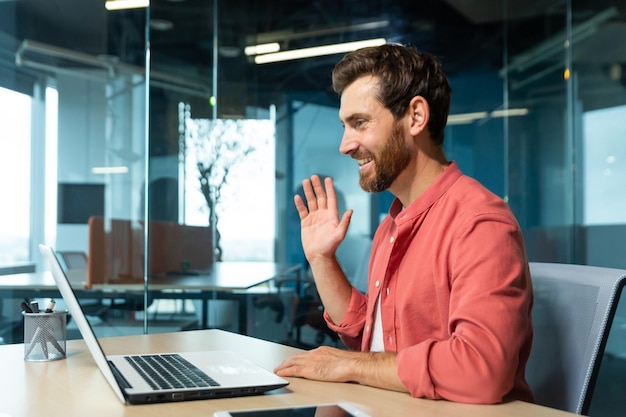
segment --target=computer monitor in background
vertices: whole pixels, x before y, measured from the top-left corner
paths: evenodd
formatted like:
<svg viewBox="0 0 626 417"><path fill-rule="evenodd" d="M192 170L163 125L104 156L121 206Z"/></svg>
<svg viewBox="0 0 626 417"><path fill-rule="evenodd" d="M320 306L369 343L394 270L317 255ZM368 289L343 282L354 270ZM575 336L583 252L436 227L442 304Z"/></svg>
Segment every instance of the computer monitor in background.
<svg viewBox="0 0 626 417"><path fill-rule="evenodd" d="M57 208L58 224L86 224L90 216L103 216L105 204L105 184L99 183L58 183Z"/></svg>

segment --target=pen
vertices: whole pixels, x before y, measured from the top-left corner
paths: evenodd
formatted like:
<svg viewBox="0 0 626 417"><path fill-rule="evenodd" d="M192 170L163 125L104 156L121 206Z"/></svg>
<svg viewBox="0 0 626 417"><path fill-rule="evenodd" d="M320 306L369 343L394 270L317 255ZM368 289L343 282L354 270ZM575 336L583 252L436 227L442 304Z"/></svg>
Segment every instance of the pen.
<svg viewBox="0 0 626 417"><path fill-rule="evenodd" d="M27 313L33 313L32 309L29 306L26 302L22 301L21 303L21 307L24 312Z"/></svg>
<svg viewBox="0 0 626 417"><path fill-rule="evenodd" d="M51 299L46 310L44 311L47 313L52 313L54 309L56 303L54 299Z"/></svg>
<svg viewBox="0 0 626 417"><path fill-rule="evenodd" d="M39 311L38 302L34 301L31 301L30 305L31 307L32 313L39 313Z"/></svg>

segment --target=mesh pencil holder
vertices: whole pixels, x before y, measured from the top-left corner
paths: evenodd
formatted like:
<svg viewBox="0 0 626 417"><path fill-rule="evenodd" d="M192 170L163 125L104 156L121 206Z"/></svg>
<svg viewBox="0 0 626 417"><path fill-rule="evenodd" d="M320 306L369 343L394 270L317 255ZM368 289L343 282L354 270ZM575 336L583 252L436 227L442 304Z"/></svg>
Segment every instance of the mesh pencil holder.
<svg viewBox="0 0 626 417"><path fill-rule="evenodd" d="M23 312L24 322L24 360L29 361L52 361L66 358L67 318L67 311L55 311L48 313L43 312L37 313L29 313Z"/></svg>

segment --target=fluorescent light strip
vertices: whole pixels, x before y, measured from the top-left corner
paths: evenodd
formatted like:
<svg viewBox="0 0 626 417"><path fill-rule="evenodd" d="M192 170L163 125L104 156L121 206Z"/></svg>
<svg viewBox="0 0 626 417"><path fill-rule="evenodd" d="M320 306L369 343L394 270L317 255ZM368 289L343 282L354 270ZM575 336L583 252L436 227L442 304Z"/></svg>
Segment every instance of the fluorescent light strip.
<svg viewBox="0 0 626 417"><path fill-rule="evenodd" d="M488 117L496 118L497 117L505 117L524 116L528 114L529 110L526 108L516 108L512 109L495 110L490 113L485 111L481 112L466 113L451 115L448 116L448 125L452 125L467 124L472 123L477 120L484 119Z"/></svg>
<svg viewBox="0 0 626 417"><path fill-rule="evenodd" d="M119 10L139 8L145 8L149 7L150 1L148 0L109 0L105 2L105 8L110 11L115 10Z"/></svg>
<svg viewBox="0 0 626 417"><path fill-rule="evenodd" d="M255 63L262 64L282 61L299 59L320 56L336 54L348 52L361 48L371 46L378 46L386 43L386 38L378 38L376 39L343 43L301 49L278 52L261 55L257 55L255 58Z"/></svg>
<svg viewBox="0 0 626 417"><path fill-rule="evenodd" d="M354 24L345 26L335 26L310 30L295 31L293 30L280 30L271 32L259 33L248 37L248 43L256 42L262 44L279 41L290 41L298 39L314 38L315 37L349 33L360 31L365 31L388 27L390 23L388 20L381 20Z"/></svg>
<svg viewBox="0 0 626 417"><path fill-rule="evenodd" d="M496 110L491 112L491 117L505 117L520 116L524 116L528 114L529 110L526 108L516 108L512 109Z"/></svg>
<svg viewBox="0 0 626 417"><path fill-rule="evenodd" d="M91 171L92 171L93 174L123 174L128 173L128 167L124 166L114 166L112 167L92 167Z"/></svg>
<svg viewBox="0 0 626 417"><path fill-rule="evenodd" d="M245 47L244 52L246 56L257 55L261 54L274 53L280 51L280 44L277 42L273 42L271 43L261 44L250 46Z"/></svg>
<svg viewBox="0 0 626 417"><path fill-rule="evenodd" d="M467 113L451 115L448 116L448 125L465 124L471 123L476 120L482 119L487 117L489 113L485 111L486 112L481 112Z"/></svg>

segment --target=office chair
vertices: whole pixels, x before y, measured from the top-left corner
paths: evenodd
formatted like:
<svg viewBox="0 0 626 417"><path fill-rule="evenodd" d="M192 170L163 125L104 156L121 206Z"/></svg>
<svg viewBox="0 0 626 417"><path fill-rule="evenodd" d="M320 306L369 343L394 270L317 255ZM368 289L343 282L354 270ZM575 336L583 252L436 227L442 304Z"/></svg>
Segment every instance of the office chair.
<svg viewBox="0 0 626 417"><path fill-rule="evenodd" d="M140 311L144 309L144 304L143 295L128 294L121 298L110 298L106 304L102 298L90 299L81 299L81 304L87 315L96 316L104 320L111 310L134 311ZM58 253L62 261L65 272L71 276L76 272L82 276L86 276L87 272L88 262L87 256L84 252L76 251L59 251Z"/></svg>
<svg viewBox="0 0 626 417"><path fill-rule="evenodd" d="M323 345L328 345L338 347L343 346L336 332L330 329L323 317L323 306L314 281L311 277L300 278L284 277L278 277L274 283L277 292L253 295L252 302L255 309L269 309L275 316L274 320L276 324L286 323L286 338L277 342L307 350ZM313 342L304 342L302 333L305 328L313 333Z"/></svg>
<svg viewBox="0 0 626 417"><path fill-rule="evenodd" d="M78 270L78 269L86 271L87 267L87 257L85 253L80 251L59 251L60 258L63 261L66 272L69 270Z"/></svg>
<svg viewBox="0 0 626 417"><path fill-rule="evenodd" d="M306 349L310 349L323 344L329 344L333 346L343 346L337 334L329 328L323 317L324 309L313 278L307 275L311 271L305 270L302 278L292 278L286 277L275 280L278 294L268 294L255 297L253 301L256 308L269 308L276 313L276 323L281 322L285 316L289 319L288 339L282 343ZM336 256L344 272L354 287L365 294L367 288L367 279L369 259L373 239L365 236L348 236L337 249ZM302 331L306 326L314 331L314 343L307 343L302 340ZM294 297L280 297L288 290L294 291ZM293 301L289 305L285 305L285 299Z"/></svg>
<svg viewBox="0 0 626 417"><path fill-rule="evenodd" d="M78 251L57 251L65 273L71 276L75 273L86 276L87 270L87 256L84 252ZM81 299L80 302L86 314L90 316L96 316L102 319L104 318L108 311L108 306L105 306L100 298L93 299Z"/></svg>
<svg viewBox="0 0 626 417"><path fill-rule="evenodd" d="M526 369L526 376L538 404L580 414L587 414L612 321L622 289L626 281L626 270L580 265L530 262L530 269L534 292L534 303L532 314L534 337L531 353Z"/></svg>

